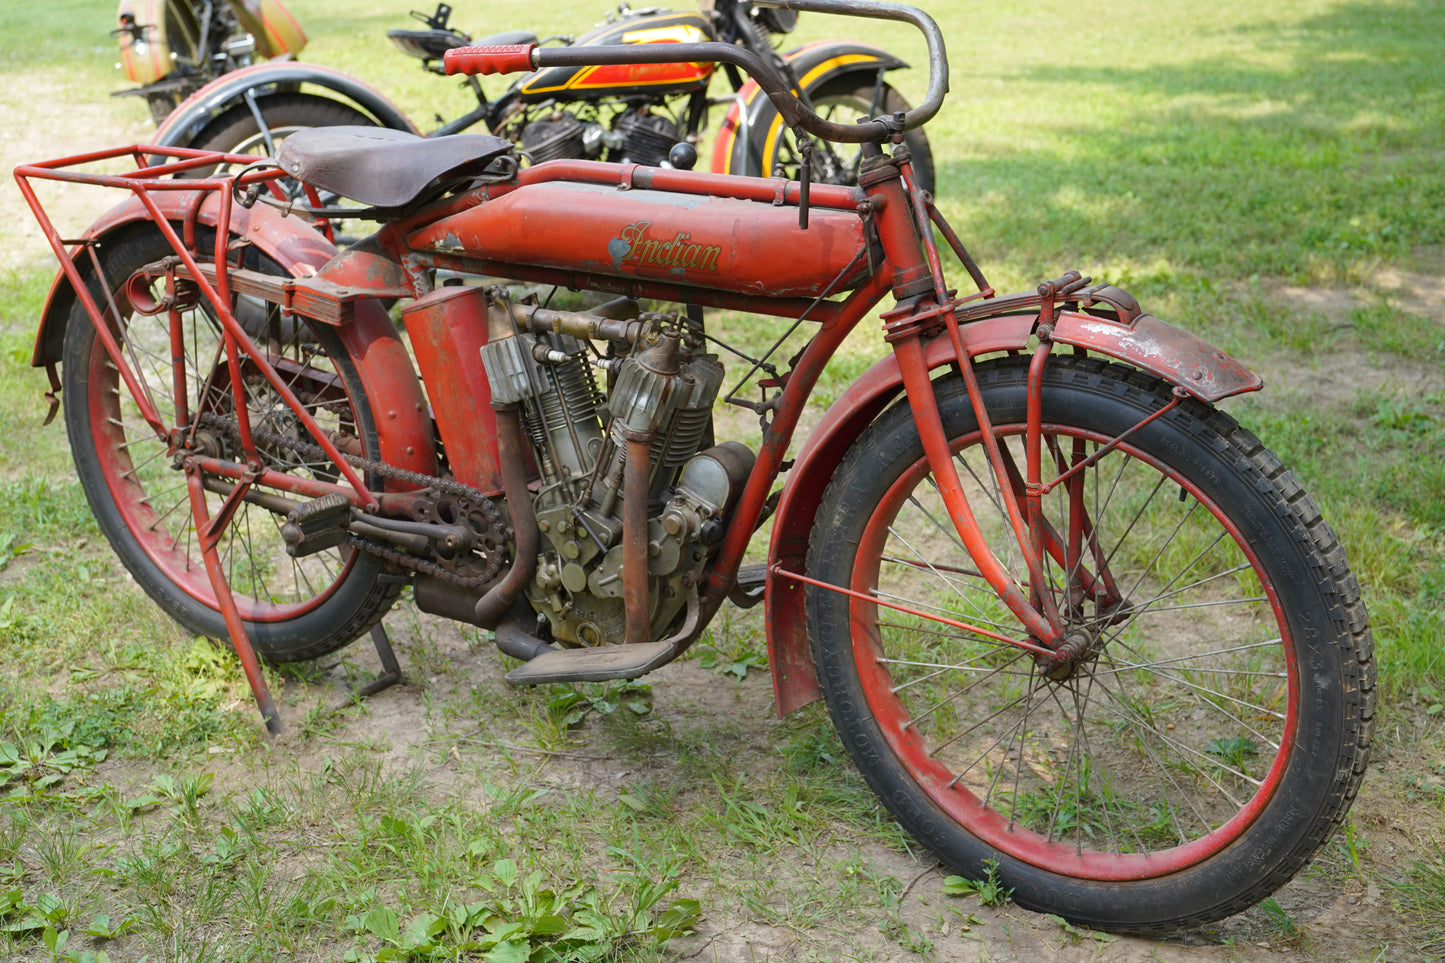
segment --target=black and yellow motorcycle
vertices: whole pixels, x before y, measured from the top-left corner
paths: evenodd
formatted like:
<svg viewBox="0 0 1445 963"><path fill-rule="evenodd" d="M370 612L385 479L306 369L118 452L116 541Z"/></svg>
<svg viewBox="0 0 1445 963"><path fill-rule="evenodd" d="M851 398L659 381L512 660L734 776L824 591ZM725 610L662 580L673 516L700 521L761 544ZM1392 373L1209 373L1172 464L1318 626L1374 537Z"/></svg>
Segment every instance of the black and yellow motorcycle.
<svg viewBox="0 0 1445 963"><path fill-rule="evenodd" d="M477 98L477 107L425 134L438 137L479 126L515 142L531 163L562 158L594 158L656 166L692 166L709 120L724 110L710 156L710 169L721 173L798 178L804 156L814 183L852 183L856 178L857 154L790 132L770 99L732 68L711 63L544 68L522 76L491 98L474 76L464 80ZM121 66L144 94L160 124L156 144L269 155L288 133L304 127L365 124L422 133L400 108L364 81L331 68L294 60L306 37L280 0L121 0ZM743 46L772 61L811 107L825 117L844 122L910 107L885 76L909 65L876 45L840 40L820 41L782 52L774 44L795 29L797 13L744 0L702 0L695 12L621 6L602 24L578 37L542 37L541 43L596 45L720 41ZM424 28L388 31L393 44L439 75L444 52L459 46L537 43L537 33L517 29L474 38L451 25L451 7L441 2L432 14L412 13ZM933 188L933 161L922 130L906 134L920 184Z"/></svg>

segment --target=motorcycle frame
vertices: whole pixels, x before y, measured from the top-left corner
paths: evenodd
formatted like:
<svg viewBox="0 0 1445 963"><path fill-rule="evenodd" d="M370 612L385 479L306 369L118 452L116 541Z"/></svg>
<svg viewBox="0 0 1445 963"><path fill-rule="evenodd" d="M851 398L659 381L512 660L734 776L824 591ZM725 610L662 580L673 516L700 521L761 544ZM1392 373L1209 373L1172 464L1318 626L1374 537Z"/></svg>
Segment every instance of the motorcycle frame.
<svg viewBox="0 0 1445 963"><path fill-rule="evenodd" d="M912 9L864 2L824 7L815 0L789 0L789 5L913 21L930 40L930 84L924 104L900 117L844 126L822 119L793 98L771 65L747 51L717 43L677 44L661 49L494 47L467 48L447 54L448 72L487 73L569 63L639 63L710 60L742 66L768 88L784 119L828 140L865 144L858 189L823 185L580 161L552 161L426 204L302 279L279 280L230 265L236 198L248 209L268 189L285 208L280 168L255 164L235 176L181 182L164 175L249 158L192 150L138 146L17 168L15 177L62 265L62 271L142 415L185 468L202 554L228 628L270 729L280 726L215 551L217 539L255 483L312 498L335 491L366 512L379 502L246 333L229 308L232 292L251 294L351 335L342 342L359 369L366 398L389 412L379 421L380 451L433 459L437 441L428 418L394 419L397 407L425 410L416 371L404 352L367 350L388 335L362 321L381 299L430 296L436 270L446 269L813 321L820 327L770 387L777 390L762 408L762 445L680 632L666 641L674 658L693 640L735 586L744 551L767 512L800 415L829 358L889 292L897 306L882 314L884 340L893 346L887 380L841 399L869 413L860 423L834 405L824 422L832 432L844 421L861 429L901 387L945 507L979 574L1018 619L1026 637L1012 638L935 614L904 611L1021 648L1049 671L1082 656L1088 641L1069 635L1045 583L1044 556L1053 556L1070 575L1070 586L1106 601L1117 594L1085 511L1075 511L1063 536L1041 517L1041 497L1060 484L1076 487L1087 464L1190 396L1208 403L1262 386L1257 377L1211 346L1142 313L1129 295L1070 272L1028 294L999 299L914 176L902 133L936 114L947 86L947 64L935 23ZM181 335L182 279L209 302L223 330L223 359L238 394L242 357L270 382L346 483L336 484L271 472L260 457L240 394L235 408L245 463L205 457L190 448L185 373L173 377L178 426L167 426L130 367L76 260L83 251L99 276L93 240L63 240L36 199L30 177L128 189L176 254L150 267L141 297L163 276L166 293L142 313L167 313L174 341ZM1042 380L1056 342L1126 360L1175 384L1175 399L1046 483L1043 474ZM939 413L931 372L950 365L962 379L1028 576L1024 582L995 557L974 518ZM649 221L654 211L688 209L724 198L722 214L697 215L730 255L717 279L664 256L661 268L622 270L622 255L597 238ZM778 542L777 530L807 539L794 513L811 518L807 504L790 499L800 479L827 479L846 448L830 433L793 466L768 563L768 594L792 600L769 608L770 647L775 613L796 618L804 584L896 608L893 603L811 578L796 567L797 547ZM646 475L650 436L625 435L629 456L622 512L627 643L648 643ZM548 184L612 186L623 199L578 210L576 192L533 192L526 228L544 241L531 255L481 259L451 232L469 224L495 232L488 205ZM974 371L975 356L996 351L1027 352L1032 345L1027 390L1024 472L1003 453ZM202 199L193 210L213 209L216 240L209 272L199 261L195 220L187 216L179 233L155 197L185 191ZM811 208L821 209L812 229L841 250L804 265L800 290L796 258L768 257L774 244L805 245ZM974 279L979 292L960 299L944 279L935 226ZM494 434L492 462L512 466L504 488L514 521L531 516L530 497ZM263 251L299 245L310 225L262 216L245 224L283 236L267 238ZM202 494L201 471L233 480L213 517ZM73 168L129 155L138 169L122 175L88 173ZM465 385L456 356L432 352L427 384L436 372ZM525 557L520 545L504 582L526 582L534 558ZM469 328L487 323L477 299L458 300ZM777 208L797 210L797 229L782 226ZM882 139L898 145L888 158L874 145ZM37 348L51 342L43 325ZM440 442L452 449L439 418Z"/></svg>
<svg viewBox="0 0 1445 963"><path fill-rule="evenodd" d="M1157 373L1176 385L1176 401L1191 395L1207 402L1262 386L1243 366L1182 331L1144 315L1086 314L1065 299L1082 286L1074 273L1042 287L1036 294L997 299L989 287L961 300L946 288L932 226L937 222L952 245L957 239L913 181L906 157L883 162L884 173L861 188L815 186L809 202L824 210L853 212L870 223L867 243L879 247L876 269L841 300L767 297L637 277L614 277L546 265L509 264L414 249L407 236L441 218L534 184L600 182L671 193L799 205L798 183L580 161L558 161L523 170L511 183L480 187L433 204L324 265L315 276L254 293L361 335L349 345L365 383L395 399L422 397L416 372L403 352L370 352L369 345L387 340L380 330L365 334L355 318L374 299L430 294L432 270L460 270L812 321L819 327L779 382L758 456L701 586L699 631L732 590L747 546L766 513L801 414L822 371L843 341L891 291L899 306L881 316L894 353L839 399L798 458L785 487L768 563L769 635L780 712L808 702L817 686L798 640L803 584L846 591L811 579L800 564L811 514L800 487L818 490L841 456L840 438L851 440L899 389L912 409L930 463L962 540L987 580L1027 629L1028 638L1006 638L965 622L953 626L1014 644L1042 660L1067 658L1070 644L1045 593L1031 592L995 559L982 539L953 464L930 381L934 369L951 365L965 378L1033 585L1045 552L1078 551L1089 532L1069 532L1068 548L1039 523L1037 501L1045 490L1039 446L1041 380L1054 342L1113 356ZM282 176L276 169L194 182L162 178L156 155L177 160L163 170L209 166L226 157L205 152L139 146L17 168L15 177L62 264L62 271L148 423L177 450L185 440L170 433L132 375L77 262L82 251L94 262L94 244L67 242L57 233L37 199L29 179L67 180L128 189L174 249L177 261L165 272L169 293L183 277L210 303L225 331L226 363L234 369L242 355L268 378L334 463L346 485L298 478L265 470L241 415L246 464L191 456L185 463L197 527L231 634L269 728L280 724L214 554L216 539L250 486L258 482L310 498L339 491L365 511L377 498L314 423L229 310L231 294L253 280L228 264L237 219L233 200L249 185L264 187ZM1030 368L1026 478L1001 458L971 367L978 354L1025 350L1037 343ZM180 191L206 197L218 237L209 273L199 262L194 221L177 230L154 196ZM429 421L377 419L381 452L431 452L435 445ZM221 508L212 518L198 489L200 471L236 482ZM138 170L122 175L83 174L70 168L129 154ZM312 229L297 221L248 217L245 225L302 236ZM576 210L559 209L558 222L575 223ZM624 530L624 542L645 539L645 531ZM816 278L825 293L838 277ZM179 308L170 305L172 325L180 325Z"/></svg>

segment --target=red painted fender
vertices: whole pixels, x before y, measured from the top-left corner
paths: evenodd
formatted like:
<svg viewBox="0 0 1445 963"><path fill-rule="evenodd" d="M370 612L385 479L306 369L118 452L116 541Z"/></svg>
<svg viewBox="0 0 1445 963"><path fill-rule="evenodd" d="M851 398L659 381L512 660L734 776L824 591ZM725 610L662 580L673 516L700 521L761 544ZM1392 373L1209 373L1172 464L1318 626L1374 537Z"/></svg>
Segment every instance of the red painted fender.
<svg viewBox="0 0 1445 963"><path fill-rule="evenodd" d="M836 400L806 440L788 476L775 520L769 558L789 571L805 574L809 540L822 497L829 481L851 444L904 388L897 361L891 354L870 368ZM1148 371L1209 404L1232 395L1261 389L1263 381L1241 363L1188 332L1146 314L1127 322L1072 311L1059 312L1053 337L1057 343L1080 347ZM769 574L765 600L769 650L777 710L783 716L821 696L807 639L803 587ZM961 328L970 356L1010 350L1026 350L1038 319L1037 311L984 318ZM929 370L953 364L956 359L950 339L945 335L932 338L924 348Z"/></svg>
<svg viewBox="0 0 1445 963"><path fill-rule="evenodd" d="M376 417L382 458L388 463L414 471L434 475L437 468L431 423L425 398L408 352L388 314L377 301L357 302L354 321L335 329L353 360ZM336 255L336 248L301 218L284 216L269 207L258 206L250 210L233 207L231 229L295 276L314 275ZM34 366L50 366L60 363L66 328L77 297L63 271L53 281L42 315L32 357ZM184 238L184 225L215 227L218 221L217 197L197 191L155 191L149 195ZM107 240L145 229L151 218L139 199L131 197L104 215L84 234L85 239L99 241L102 251ZM85 257L77 257L76 264L88 275L90 265Z"/></svg>

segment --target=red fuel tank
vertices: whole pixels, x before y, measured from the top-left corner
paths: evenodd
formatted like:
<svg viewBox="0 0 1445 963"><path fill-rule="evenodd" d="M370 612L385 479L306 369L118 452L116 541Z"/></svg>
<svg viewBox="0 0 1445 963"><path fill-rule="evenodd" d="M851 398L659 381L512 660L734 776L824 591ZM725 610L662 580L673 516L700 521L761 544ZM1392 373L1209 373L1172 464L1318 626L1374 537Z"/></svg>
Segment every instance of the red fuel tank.
<svg viewBox="0 0 1445 963"><path fill-rule="evenodd" d="M759 296L816 298L848 269L865 244L864 225L855 212L813 208L807 230L799 228L797 208L754 201L643 190L619 191L616 187L568 182L548 182L528 185L421 228L407 239L414 249L501 262L664 281ZM861 260L836 291L856 286L865 274L866 258Z"/></svg>

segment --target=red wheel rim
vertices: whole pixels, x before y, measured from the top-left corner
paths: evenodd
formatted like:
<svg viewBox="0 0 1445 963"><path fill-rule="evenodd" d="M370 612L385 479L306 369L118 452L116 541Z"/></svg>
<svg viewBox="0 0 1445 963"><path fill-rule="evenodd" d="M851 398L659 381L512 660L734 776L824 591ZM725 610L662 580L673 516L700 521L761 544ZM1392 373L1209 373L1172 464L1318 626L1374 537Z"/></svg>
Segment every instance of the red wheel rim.
<svg viewBox="0 0 1445 963"><path fill-rule="evenodd" d="M186 496L181 490L163 507L154 504L158 493L146 491L131 452L142 438L150 444L151 452L141 463L142 467L158 453L165 458L165 448L128 400L121 400L125 387L101 344L96 340L90 357L87 411L98 466L122 522L147 558L160 570L162 576L195 601L213 610L219 607L199 553ZM242 618L255 623L284 622L306 614L320 607L334 594L355 563L357 554L348 551L338 570L327 575L324 585L308 586L316 590L298 600L265 599L236 590L235 599ZM131 322L164 321L164 314L159 319L133 318ZM174 472L176 486L185 484L179 472ZM156 399L163 402L167 395L162 391Z"/></svg>
<svg viewBox="0 0 1445 963"><path fill-rule="evenodd" d="M1292 659L1282 659L1287 684L1278 745L1272 763L1249 798L1227 820L1182 843L1136 852L1109 851L1082 844L1082 833L1068 842L1024 825L1022 820L989 804L937 755L938 749L924 735L898 691L908 687L895 679L883 639L877 606L856 599L849 601L855 663L869 708L891 750L932 802L950 818L990 846L1022 862L1072 877L1105 881L1137 880L1170 874L1197 863L1229 846L1253 824L1278 791L1293 749L1298 707L1298 679ZM855 559L850 589L868 594L877 589L894 522L928 471L926 463L920 459L892 485L866 524ZM1278 633L1279 651L1287 652L1292 644L1279 598L1237 527L1196 487L1154 459L1127 445L1119 446L1119 454L1160 472L1208 511L1258 576ZM1071 428L1063 437L1103 444L1110 439ZM977 433L956 442L955 452L977 440ZM1024 739L1020 736L1018 770L1024 771ZM1056 435L1065 430L1059 426L1045 425L1045 434Z"/></svg>

